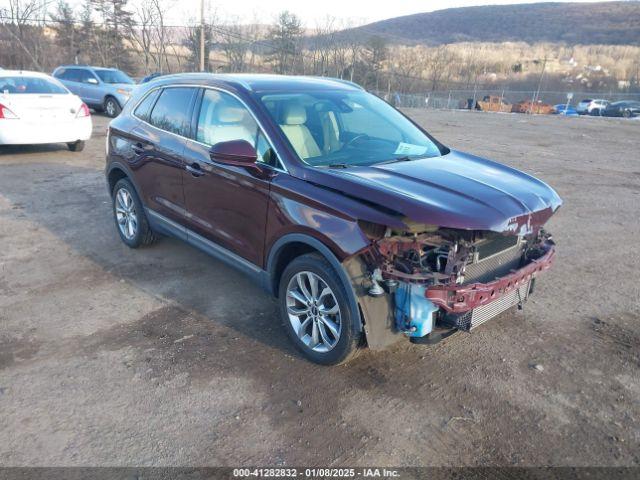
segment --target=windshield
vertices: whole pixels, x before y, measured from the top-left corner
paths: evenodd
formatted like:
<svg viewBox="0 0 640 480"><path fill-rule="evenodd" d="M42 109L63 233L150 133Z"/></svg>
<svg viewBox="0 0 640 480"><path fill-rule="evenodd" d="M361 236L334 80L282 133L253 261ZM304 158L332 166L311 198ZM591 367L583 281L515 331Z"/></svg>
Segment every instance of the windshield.
<svg viewBox="0 0 640 480"><path fill-rule="evenodd" d="M437 145L416 126L384 101L366 92L323 91L299 94L265 94L260 98L274 121L280 128L302 161L313 166L354 166L438 156L442 154Z"/></svg>
<svg viewBox="0 0 640 480"><path fill-rule="evenodd" d="M14 76L12 77L0 77L0 93L15 94L68 94L69 92L61 85L45 78L35 77Z"/></svg>
<svg viewBox="0 0 640 480"><path fill-rule="evenodd" d="M134 84L134 81L128 76L120 70L96 70L96 73L101 80L105 83L110 84Z"/></svg>

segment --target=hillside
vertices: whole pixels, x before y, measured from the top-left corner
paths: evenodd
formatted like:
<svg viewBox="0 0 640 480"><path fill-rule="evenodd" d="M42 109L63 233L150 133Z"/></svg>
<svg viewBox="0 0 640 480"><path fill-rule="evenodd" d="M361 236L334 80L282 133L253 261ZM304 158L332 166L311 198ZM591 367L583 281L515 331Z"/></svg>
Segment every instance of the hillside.
<svg viewBox="0 0 640 480"><path fill-rule="evenodd" d="M430 45L470 41L490 42L523 41L530 43L541 42L563 42L570 45L587 44L640 45L640 1L577 3L546 3L455 8L394 18L369 24L346 32L364 37L378 35L396 43L420 43Z"/></svg>

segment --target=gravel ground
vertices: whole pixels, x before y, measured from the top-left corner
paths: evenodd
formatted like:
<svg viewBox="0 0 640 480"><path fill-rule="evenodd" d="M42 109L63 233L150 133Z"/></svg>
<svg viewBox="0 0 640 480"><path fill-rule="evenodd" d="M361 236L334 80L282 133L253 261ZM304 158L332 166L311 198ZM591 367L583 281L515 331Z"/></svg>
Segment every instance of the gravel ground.
<svg viewBox="0 0 640 480"><path fill-rule="evenodd" d="M400 344L385 352L365 352L349 365L332 368L313 365L300 357L286 340L274 302L238 273L186 245L169 238L141 251L128 250L117 238L103 176L105 117L94 116L94 137L83 153L71 153L61 147L0 148L0 465L318 465L619 465L640 465L640 256L638 252L640 192L640 121L413 110L410 114L446 144L518 167L547 181L558 190L566 203L548 225L558 243L559 257L553 269L538 282L536 294L522 312L504 314L471 334L459 334L436 346Z"/></svg>

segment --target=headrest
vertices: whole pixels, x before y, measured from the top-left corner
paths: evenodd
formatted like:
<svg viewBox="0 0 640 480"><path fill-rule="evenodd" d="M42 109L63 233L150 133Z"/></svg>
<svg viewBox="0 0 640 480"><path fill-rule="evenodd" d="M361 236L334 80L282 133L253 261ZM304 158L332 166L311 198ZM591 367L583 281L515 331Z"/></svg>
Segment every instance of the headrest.
<svg viewBox="0 0 640 480"><path fill-rule="evenodd" d="M306 109L301 104L288 104L284 109L282 117L282 124L287 125L300 125L305 123L307 119Z"/></svg>
<svg viewBox="0 0 640 480"><path fill-rule="evenodd" d="M218 122L223 123L238 123L242 122L245 118L246 112L243 108L237 107L225 106L216 110L216 118Z"/></svg>

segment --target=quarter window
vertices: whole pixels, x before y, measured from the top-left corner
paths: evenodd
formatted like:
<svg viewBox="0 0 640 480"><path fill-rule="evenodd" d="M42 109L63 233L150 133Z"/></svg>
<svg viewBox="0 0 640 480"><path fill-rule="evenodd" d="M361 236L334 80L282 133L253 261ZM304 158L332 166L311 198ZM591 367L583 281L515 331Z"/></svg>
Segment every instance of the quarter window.
<svg viewBox="0 0 640 480"><path fill-rule="evenodd" d="M162 91L149 117L149 122L156 127L188 138L190 130L190 119L189 112L192 99L195 89L186 87L178 87L174 88L167 88Z"/></svg>
<svg viewBox="0 0 640 480"><path fill-rule="evenodd" d="M134 112L134 115L144 121L149 121L149 115L152 108L159 94L159 90L156 90L151 93L147 95L144 99L136 108Z"/></svg>

